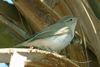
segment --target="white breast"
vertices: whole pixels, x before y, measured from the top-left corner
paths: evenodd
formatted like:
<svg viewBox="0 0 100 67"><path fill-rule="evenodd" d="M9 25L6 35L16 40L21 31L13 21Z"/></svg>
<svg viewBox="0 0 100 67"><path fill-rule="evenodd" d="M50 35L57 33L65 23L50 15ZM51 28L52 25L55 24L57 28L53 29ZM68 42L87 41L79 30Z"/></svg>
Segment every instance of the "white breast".
<svg viewBox="0 0 100 67"><path fill-rule="evenodd" d="M65 35L67 34L62 34L64 35L50 37L50 38L43 39L39 39L32 42L31 45L39 47L39 46L42 47L40 46L45 47L43 49L55 51L59 51L63 49L69 44L73 37L71 34Z"/></svg>
<svg viewBox="0 0 100 67"><path fill-rule="evenodd" d="M73 38L70 34L68 35L64 34L66 35L56 36L58 37L52 37L48 39L47 39L49 44L47 46L53 50L58 51L64 49L70 42Z"/></svg>

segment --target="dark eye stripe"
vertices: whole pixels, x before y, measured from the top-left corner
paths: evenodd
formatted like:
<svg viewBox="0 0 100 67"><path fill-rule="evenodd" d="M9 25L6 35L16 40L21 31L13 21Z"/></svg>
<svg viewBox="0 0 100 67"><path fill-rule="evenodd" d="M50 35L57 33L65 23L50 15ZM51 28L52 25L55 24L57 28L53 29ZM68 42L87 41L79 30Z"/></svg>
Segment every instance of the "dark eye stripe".
<svg viewBox="0 0 100 67"><path fill-rule="evenodd" d="M68 20L71 21L72 21L72 19Z"/></svg>
<svg viewBox="0 0 100 67"><path fill-rule="evenodd" d="M68 19L70 20L66 20L67 22L72 21L72 19Z"/></svg>

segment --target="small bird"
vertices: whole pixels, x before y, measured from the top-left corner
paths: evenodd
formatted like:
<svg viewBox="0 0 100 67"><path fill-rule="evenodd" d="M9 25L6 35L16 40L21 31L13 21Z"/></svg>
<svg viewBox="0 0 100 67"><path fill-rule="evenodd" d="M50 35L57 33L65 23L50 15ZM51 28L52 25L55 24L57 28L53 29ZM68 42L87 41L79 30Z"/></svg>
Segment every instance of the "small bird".
<svg viewBox="0 0 100 67"><path fill-rule="evenodd" d="M74 33L77 22L77 18L75 17L69 16L65 16L63 17L55 23L56 24L51 25L44 29L36 35L28 40L22 43L17 45L17 47L22 47L22 46L26 47L30 47L31 46L40 48L48 51L52 51L59 52L67 46L68 46L68 43L69 45L74 36Z"/></svg>

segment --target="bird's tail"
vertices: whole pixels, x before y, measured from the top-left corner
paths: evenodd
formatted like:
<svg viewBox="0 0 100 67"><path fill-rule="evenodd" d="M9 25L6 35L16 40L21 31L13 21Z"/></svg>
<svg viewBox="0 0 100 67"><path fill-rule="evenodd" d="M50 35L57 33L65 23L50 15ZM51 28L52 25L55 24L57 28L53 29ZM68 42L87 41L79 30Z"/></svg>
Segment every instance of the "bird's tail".
<svg viewBox="0 0 100 67"><path fill-rule="evenodd" d="M28 46L28 42L26 41L24 42L23 42L14 46L14 48L24 47L28 47L27 44Z"/></svg>

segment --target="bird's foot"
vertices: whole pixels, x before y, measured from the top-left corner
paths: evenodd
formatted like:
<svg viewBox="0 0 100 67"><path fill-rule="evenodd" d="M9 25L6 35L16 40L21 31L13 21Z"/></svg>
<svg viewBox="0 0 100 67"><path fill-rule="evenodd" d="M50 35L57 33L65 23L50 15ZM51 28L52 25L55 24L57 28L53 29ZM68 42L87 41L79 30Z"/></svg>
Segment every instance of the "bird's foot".
<svg viewBox="0 0 100 67"><path fill-rule="evenodd" d="M29 53L32 53L32 51L34 48L35 47L31 46L29 48Z"/></svg>

